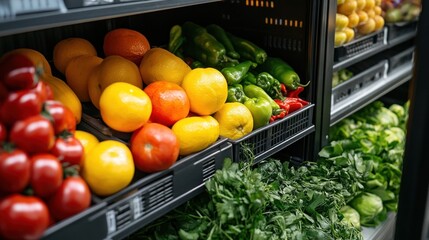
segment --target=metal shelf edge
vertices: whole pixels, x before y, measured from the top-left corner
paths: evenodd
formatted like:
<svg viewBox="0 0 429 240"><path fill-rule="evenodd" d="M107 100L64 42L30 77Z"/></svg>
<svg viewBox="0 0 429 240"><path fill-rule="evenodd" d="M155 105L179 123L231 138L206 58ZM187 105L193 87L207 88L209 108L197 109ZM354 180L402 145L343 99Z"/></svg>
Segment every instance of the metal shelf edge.
<svg viewBox="0 0 429 240"><path fill-rule="evenodd" d="M392 239L393 235L393 231L391 231L393 228L395 224L396 220L396 213L392 212L389 212L387 218L383 223L378 226L373 228L367 227L362 227L362 231L363 239L366 240L391 239Z"/></svg>

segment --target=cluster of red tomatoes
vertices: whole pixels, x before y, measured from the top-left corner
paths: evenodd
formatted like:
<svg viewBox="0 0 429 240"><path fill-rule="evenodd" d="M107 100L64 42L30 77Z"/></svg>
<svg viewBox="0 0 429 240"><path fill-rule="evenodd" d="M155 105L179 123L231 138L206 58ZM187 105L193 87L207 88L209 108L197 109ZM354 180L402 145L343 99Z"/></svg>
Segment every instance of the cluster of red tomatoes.
<svg viewBox="0 0 429 240"><path fill-rule="evenodd" d="M39 79L38 69L34 65L32 61L22 55L12 54L4 57L0 65L0 239L36 239L41 237L46 228L55 222L62 220L80 212L89 207L91 203L91 194L87 184L79 175L79 169L84 157L84 150L82 145L73 135L76 128L76 121L72 112L60 102L54 100L52 92L48 85Z"/></svg>

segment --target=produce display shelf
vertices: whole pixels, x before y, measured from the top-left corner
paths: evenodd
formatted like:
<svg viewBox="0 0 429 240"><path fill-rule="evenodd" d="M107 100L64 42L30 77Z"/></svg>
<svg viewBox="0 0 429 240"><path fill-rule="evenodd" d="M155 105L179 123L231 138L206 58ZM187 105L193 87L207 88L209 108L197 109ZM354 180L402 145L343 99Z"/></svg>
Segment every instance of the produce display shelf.
<svg viewBox="0 0 429 240"><path fill-rule="evenodd" d="M342 119L352 114L368 104L369 103L375 100L406 82L410 80L412 76L412 72L413 64L409 63L398 68L388 74L384 77L378 81L372 84L367 88L359 93L337 104L335 108L331 108L331 115L330 126L334 125Z"/></svg>
<svg viewBox="0 0 429 240"><path fill-rule="evenodd" d="M20 13L20 11L13 11L9 5L9 2L16 2L20 1L29 2L33 2L30 0L9 0L4 1L0 1L0 37L15 34L45 29L62 26L92 21L102 20L131 15L182 7L214 2L218 2L221 0L161 0L119 1L117 0L112 4L91 5L83 7L73 8L67 8L67 5L72 6L77 2L81 3L85 1L59 0L55 1L56 5L53 9L50 5L42 8L40 5L29 5L36 9L26 9L26 14L21 14L15 15L15 12ZM38 2L47 2L41 1Z"/></svg>
<svg viewBox="0 0 429 240"><path fill-rule="evenodd" d="M414 46L410 47L406 48L408 49L398 51L394 51L391 57L388 59L389 63L389 73L402 66L411 63L413 63L414 57Z"/></svg>
<svg viewBox="0 0 429 240"><path fill-rule="evenodd" d="M403 42L415 36L417 32L417 19L416 21L406 22L394 23L390 23L386 24L386 25L388 29L388 35L387 39L388 43L392 45L398 43Z"/></svg>
<svg viewBox="0 0 429 240"><path fill-rule="evenodd" d="M255 164L264 159L274 154L302 138L313 132L315 128L312 124L314 104L309 104L303 108L286 116L286 117L262 127L239 139L235 140L227 139L232 144L233 152L233 159L235 162L248 161L246 150L248 149L252 150L254 157L253 163Z"/></svg>
<svg viewBox="0 0 429 240"><path fill-rule="evenodd" d="M224 138L220 138L212 145L201 151L178 159L174 165L166 170L149 174L136 170L134 177L129 186L114 194L104 198L93 195L93 206L79 214L54 225L45 232L43 239L121 239L172 210L203 191L205 182L213 176L216 170L221 169L225 158L232 158L232 145ZM121 140L117 138L109 138L83 121L78 125L78 129L91 132L101 140L112 139Z"/></svg>
<svg viewBox="0 0 429 240"><path fill-rule="evenodd" d="M363 239L366 240L380 240L378 239L387 240L393 240L394 238L394 231L396 220L396 213L390 212L389 212L386 220L382 223L376 227L363 227L362 230Z"/></svg>

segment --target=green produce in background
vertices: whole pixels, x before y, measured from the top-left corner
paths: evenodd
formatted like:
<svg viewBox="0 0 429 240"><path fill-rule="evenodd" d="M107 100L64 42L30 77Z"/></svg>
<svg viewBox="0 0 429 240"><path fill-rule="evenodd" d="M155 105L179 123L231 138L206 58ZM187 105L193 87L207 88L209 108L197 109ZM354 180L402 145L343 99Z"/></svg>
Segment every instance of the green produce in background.
<svg viewBox="0 0 429 240"><path fill-rule="evenodd" d="M182 32L186 39L184 46L184 54L189 56L201 62L205 65L209 67L215 67L222 62L225 61L226 53L225 47L210 34L209 34L205 28L199 25L189 21L186 21L182 26Z"/></svg>
<svg viewBox="0 0 429 240"><path fill-rule="evenodd" d="M248 72L250 68L255 66L254 62L248 61L244 61L235 66L223 68L221 71L227 81L228 85L237 84L241 82L243 78Z"/></svg>
<svg viewBox="0 0 429 240"><path fill-rule="evenodd" d="M386 210L383 206L382 199L378 196L371 193L365 192L354 198L350 203L350 206L354 208L358 212L360 216L360 221L361 225L366 226L376 226L387 218L387 214Z"/></svg>
<svg viewBox="0 0 429 240"><path fill-rule="evenodd" d="M288 90L295 90L300 86L305 87L310 83L302 84L300 82L300 78L291 66L283 60L279 58L275 57L267 57L266 61L262 64L257 66L257 71L262 72L267 72L280 82L284 84Z"/></svg>
<svg viewBox="0 0 429 240"><path fill-rule="evenodd" d="M344 216L344 217L342 220L342 221L347 223L356 228L360 229L361 225L360 224L360 216L358 212L353 208L347 205L341 208L340 211Z"/></svg>
<svg viewBox="0 0 429 240"><path fill-rule="evenodd" d="M168 48L168 50L172 53L182 58L183 58L183 52L182 54L179 50L180 48L183 44L185 40L184 36L182 34L182 29L180 25L174 25L170 30Z"/></svg>
<svg viewBox="0 0 429 240"><path fill-rule="evenodd" d="M263 98L267 100L270 104L272 108L272 115L276 115L280 108L278 104L261 88L255 85L250 84L243 87L245 93L247 97L254 98Z"/></svg>
<svg viewBox="0 0 429 240"><path fill-rule="evenodd" d="M346 81L353 77L354 73L347 69L342 69L338 71L333 73L332 86L333 88L341 83Z"/></svg>
<svg viewBox="0 0 429 240"><path fill-rule="evenodd" d="M232 33L226 32L228 37L232 43L235 49L240 55L241 59L250 60L258 64L261 64L265 62L267 58L267 54L265 50L261 48L252 42L246 39L233 35Z"/></svg>
<svg viewBox="0 0 429 240"><path fill-rule="evenodd" d="M228 91L227 102L237 102L244 103L248 98L245 94L243 88L244 87L240 84L234 84L228 86Z"/></svg>
<svg viewBox="0 0 429 240"><path fill-rule="evenodd" d="M249 109L252 114L253 120L253 130L257 129L264 126L268 124L271 116L272 114L272 108L270 102L263 98L260 97L256 98L248 98L244 103L245 106Z"/></svg>
<svg viewBox="0 0 429 240"><path fill-rule="evenodd" d="M212 35L225 47L227 56L231 57L232 58L237 59L241 58L239 53L235 51L234 47L231 41L223 28L216 24L211 24L207 26L206 27L207 31Z"/></svg>

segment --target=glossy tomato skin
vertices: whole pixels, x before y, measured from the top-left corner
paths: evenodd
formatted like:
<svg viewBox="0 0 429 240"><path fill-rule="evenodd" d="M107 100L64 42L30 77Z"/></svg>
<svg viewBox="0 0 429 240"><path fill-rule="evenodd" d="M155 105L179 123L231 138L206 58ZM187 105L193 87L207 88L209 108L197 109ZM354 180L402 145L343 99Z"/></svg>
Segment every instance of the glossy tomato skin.
<svg viewBox="0 0 429 240"><path fill-rule="evenodd" d="M29 183L30 179L31 170L31 166L29 158L27 154L23 151L19 149L14 149L9 151L4 150L0 150L0 192L5 193L17 193L23 191Z"/></svg>
<svg viewBox="0 0 429 240"><path fill-rule="evenodd" d="M55 140L54 129L52 124L49 120L44 117L40 115L36 115L17 122L13 125L10 131L10 141L15 144L21 149L25 151L30 154L45 152L49 152L53 145Z"/></svg>
<svg viewBox="0 0 429 240"><path fill-rule="evenodd" d="M0 64L0 79L5 85L8 89L13 90L30 89L35 87L38 82L38 78L35 66L31 60L25 56L21 54L7 54L2 60Z"/></svg>
<svg viewBox="0 0 429 240"><path fill-rule="evenodd" d="M1 102L5 99L9 92L5 85L0 81L0 102Z"/></svg>
<svg viewBox="0 0 429 240"><path fill-rule="evenodd" d="M49 225L49 211L45 203L39 198L31 196L25 196L18 194L12 194L1 200L0 205L0 227L0 239L39 239L42 235Z"/></svg>
<svg viewBox="0 0 429 240"><path fill-rule="evenodd" d="M5 141L7 140L8 133L7 130L6 125L1 122L0 123L0 144Z"/></svg>
<svg viewBox="0 0 429 240"><path fill-rule="evenodd" d="M141 171L149 173L160 171L167 169L175 163L179 155L179 142L173 131L169 128L161 124L155 123L147 123L141 128L135 131L132 136L130 142L130 147L136 167Z"/></svg>
<svg viewBox="0 0 429 240"><path fill-rule="evenodd" d="M53 100L54 98L53 92L51 88L47 83L43 81L39 81L36 86L33 89L29 90L36 93L40 96L42 103L43 103L48 100Z"/></svg>
<svg viewBox="0 0 429 240"><path fill-rule="evenodd" d="M53 100L49 100L44 102L44 109L48 112L53 119L53 123L56 135L60 134L65 131L72 133L74 133L76 129L76 118L75 118L73 113L70 109L60 102L58 101Z"/></svg>
<svg viewBox="0 0 429 240"><path fill-rule="evenodd" d="M1 118L6 125L10 126L17 121L22 120L29 117L40 114L42 110L43 104L42 100L40 96L37 92L29 90L19 90L21 91L10 92L5 98L1 107Z"/></svg>
<svg viewBox="0 0 429 240"><path fill-rule="evenodd" d="M49 202L49 207L51 214L55 220L62 220L72 216L81 212L90 206L91 200L91 194L89 188L87 184L81 177L77 176L73 176L65 179L64 180L60 187L50 199Z"/></svg>
<svg viewBox="0 0 429 240"><path fill-rule="evenodd" d="M60 137L56 138L55 142L50 152L55 156L64 164L66 164L66 166L71 166L76 165L81 166L84 158L84 150L83 146L78 139L77 139L73 136L69 136L64 138Z"/></svg>
<svg viewBox="0 0 429 240"><path fill-rule="evenodd" d="M63 178L63 170L62 166L60 162L54 155L46 153L34 154L30 159L31 165L31 170L30 185L33 190L35 195L43 198L51 196L61 185Z"/></svg>

